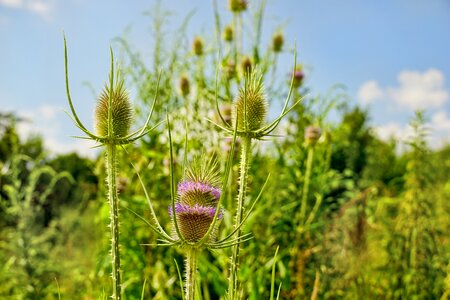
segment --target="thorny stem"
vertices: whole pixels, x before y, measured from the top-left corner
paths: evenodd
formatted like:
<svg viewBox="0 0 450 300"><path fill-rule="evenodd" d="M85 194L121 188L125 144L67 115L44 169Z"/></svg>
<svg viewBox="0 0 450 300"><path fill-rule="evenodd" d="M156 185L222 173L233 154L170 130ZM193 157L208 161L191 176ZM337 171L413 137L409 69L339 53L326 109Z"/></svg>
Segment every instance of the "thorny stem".
<svg viewBox="0 0 450 300"><path fill-rule="evenodd" d="M237 201L237 208L235 220L235 227L239 226L242 221L244 210L244 202L246 195L247 187L248 171L250 163L251 147L251 137L244 137L243 140L241 152L240 170L239 189ZM230 271L229 284L228 295L228 299L232 300L237 298L237 286L238 284L237 275L239 264L239 256L240 246L238 242L232 249L232 253ZM242 232L240 228L235 235L235 239L238 240L241 236Z"/></svg>
<svg viewBox="0 0 450 300"><path fill-rule="evenodd" d="M110 217L111 239L112 272L113 289L113 293L112 297L114 300L118 300L122 299L121 294L120 260L119 247L119 219L118 196L116 184L116 144L108 144L107 147L106 157L107 163L107 175L108 195L108 199L110 206Z"/></svg>
<svg viewBox="0 0 450 300"><path fill-rule="evenodd" d="M301 204L300 212L299 225L302 226L306 215L307 201L309 190L310 181L312 169L313 160L314 152L314 147L310 145L309 148L307 158L305 176L303 187L302 197Z"/></svg>
<svg viewBox="0 0 450 300"><path fill-rule="evenodd" d="M195 300L196 276L198 260L198 249L190 247L186 255L186 287L185 285L186 300Z"/></svg>

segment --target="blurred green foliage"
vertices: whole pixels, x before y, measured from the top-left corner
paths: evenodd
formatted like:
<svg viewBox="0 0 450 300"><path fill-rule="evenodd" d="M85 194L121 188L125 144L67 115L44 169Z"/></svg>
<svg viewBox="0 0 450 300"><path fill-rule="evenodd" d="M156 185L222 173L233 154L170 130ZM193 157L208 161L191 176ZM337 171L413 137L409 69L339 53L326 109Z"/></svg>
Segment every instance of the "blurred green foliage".
<svg viewBox="0 0 450 300"><path fill-rule="evenodd" d="M268 174L272 175L262 199L246 223L244 230L252 232L254 238L242 245L240 278L243 299L269 299L271 269L275 250L279 246L275 285L282 283L280 299L447 299L450 295L450 201L450 145L438 150L430 150L425 143L427 133L423 114L419 113L411 122L415 132L405 151L398 153L396 141L384 142L375 135L368 122L369 112L352 105L342 88L336 87L323 96L308 96L286 119L270 143L260 142L254 147L247 203L256 197ZM16 131L17 122L25 122L2 111L0 122L0 299L68 299L103 299L110 294L110 268L108 232L108 209L105 193L103 154L93 161L75 154L57 155L44 151L40 136L21 141ZM218 121L215 105L216 69L219 65L218 95L221 113L231 121L231 104L243 77L241 62L262 70L271 107L279 107L289 88L289 70L276 69L278 56L292 57L294 49L286 36L281 46L262 45L260 36L264 5L264 1L254 3L252 12L215 12L215 32L189 38L183 33L192 15L188 15L176 32L169 35L166 27L170 14L158 3L151 9L152 35L152 58L136 52L124 36L116 41L122 53L128 84L135 89L137 97L134 101L137 113L148 111L156 91L156 82L161 69L161 81L154 119L163 120L167 110L173 120L173 130L175 175L180 179L186 129L189 141L189 157L206 152L216 152L223 163L230 148L230 137L226 137L205 118ZM161 125L138 143L129 146L119 154L119 190L121 197L121 245L124 295L126 299L139 299L143 291L146 299L181 299L181 289L175 262L182 267L182 256L178 249L152 246L158 237L128 209L150 219L148 206L130 161L141 174L162 224L169 228L170 221L167 209L170 201L168 138L165 126ZM199 263L201 299L223 299L227 285L229 249L203 253ZM236 157L224 205L226 209L219 233L222 237L232 230L238 171ZM304 137L305 128L310 125L320 126L322 135L314 149L310 179L305 179L308 150ZM293 93L294 100L307 94L307 72L297 79ZM298 218L305 182L309 182L305 219ZM201 53L193 53L193 43L201 39L203 46ZM226 40L221 40L223 28L234 29L233 36L227 31ZM256 35L253 40L243 36L250 27ZM330 111L339 117L331 121ZM278 28L274 33L278 38L282 31Z"/></svg>

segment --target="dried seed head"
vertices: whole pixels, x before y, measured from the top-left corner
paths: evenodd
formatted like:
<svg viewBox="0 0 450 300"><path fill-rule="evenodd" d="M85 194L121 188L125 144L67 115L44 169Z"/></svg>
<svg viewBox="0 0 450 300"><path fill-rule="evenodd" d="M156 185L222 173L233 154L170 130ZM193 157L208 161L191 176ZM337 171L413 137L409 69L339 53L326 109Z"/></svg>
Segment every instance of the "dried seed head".
<svg viewBox="0 0 450 300"><path fill-rule="evenodd" d="M268 110L268 106L262 81L262 77L255 72L252 72L246 76L245 84L240 88L234 104L234 125L236 116L238 120L237 128L240 131L246 132L253 131L260 129L265 121Z"/></svg>
<svg viewBox="0 0 450 300"><path fill-rule="evenodd" d="M278 33L274 35L272 39L272 48L274 52L279 52L282 50L284 42L284 36L282 33Z"/></svg>
<svg viewBox="0 0 450 300"><path fill-rule="evenodd" d="M182 96L185 97L190 93L190 83L188 78L186 75L182 75L179 80L179 90Z"/></svg>
<svg viewBox="0 0 450 300"><path fill-rule="evenodd" d="M121 138L127 136L129 133L133 117L133 110L130 102L128 93L124 87L124 83L123 80L118 78L117 83L110 92L110 88L107 84L99 97L95 111L94 120L97 134L103 137ZM108 119L109 104L111 100L111 125L112 132L109 132Z"/></svg>
<svg viewBox="0 0 450 300"><path fill-rule="evenodd" d="M233 41L234 32L233 31L233 27L231 25L227 25L224 29L223 34L223 38L226 42L230 42Z"/></svg>
<svg viewBox="0 0 450 300"><path fill-rule="evenodd" d="M305 130L305 136L304 136L306 144L309 145L314 146L317 142L319 139L321 135L321 130L319 127L313 126L308 126Z"/></svg>
<svg viewBox="0 0 450 300"><path fill-rule="evenodd" d="M194 39L192 46L192 50L195 55L198 56L202 56L203 54L203 47L204 45L203 40L201 37L197 36Z"/></svg>

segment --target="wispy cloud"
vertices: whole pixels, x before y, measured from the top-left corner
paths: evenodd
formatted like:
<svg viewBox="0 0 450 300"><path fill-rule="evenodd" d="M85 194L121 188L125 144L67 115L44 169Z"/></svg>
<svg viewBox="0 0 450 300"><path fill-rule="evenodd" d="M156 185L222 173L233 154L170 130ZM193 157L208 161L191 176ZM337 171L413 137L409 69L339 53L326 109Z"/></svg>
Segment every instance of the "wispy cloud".
<svg viewBox="0 0 450 300"><path fill-rule="evenodd" d="M20 111L19 116L23 118L23 122L18 123L17 128L19 135L23 138L27 138L33 135L38 135L42 136L45 148L53 154L61 154L73 152L76 152L80 155L87 157L95 157L99 152L90 148L95 147L95 142L89 140L73 139L69 142L64 142L62 138L64 134L61 130L61 120L58 118L63 114L59 114L64 110L60 107L46 104L39 106L35 111Z"/></svg>
<svg viewBox="0 0 450 300"><path fill-rule="evenodd" d="M430 121L429 121L423 125L429 130L427 140L429 146L434 149L438 149L450 142L450 119L444 110L440 110L431 115ZM405 143L413 137L414 133L413 128L407 124L402 124L395 122L391 122L389 123L374 127L375 134L381 139L385 141L392 139L392 138L401 143Z"/></svg>
<svg viewBox="0 0 450 300"><path fill-rule="evenodd" d="M397 77L398 85L393 87L386 87L382 88L377 81L371 80L364 83L360 88L358 92L358 99L361 103L366 104L377 101L384 100L395 102L401 108L405 108L414 110L421 109L440 108L449 100L449 92L445 86L445 79L444 75L440 70L434 69L429 69L424 72L406 70L399 73Z"/></svg>
<svg viewBox="0 0 450 300"><path fill-rule="evenodd" d="M54 0L0 0L0 6L3 6L12 9L27 11L36 15L47 21L51 20L54 9Z"/></svg>

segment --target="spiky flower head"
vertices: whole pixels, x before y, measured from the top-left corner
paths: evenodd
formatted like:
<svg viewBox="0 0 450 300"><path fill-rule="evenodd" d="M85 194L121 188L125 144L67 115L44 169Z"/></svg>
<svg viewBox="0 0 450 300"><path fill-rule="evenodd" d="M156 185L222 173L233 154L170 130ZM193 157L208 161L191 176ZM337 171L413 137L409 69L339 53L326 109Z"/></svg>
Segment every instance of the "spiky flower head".
<svg viewBox="0 0 450 300"><path fill-rule="evenodd" d="M208 230L218 209L217 205L221 195L220 180L217 161L213 157L206 163L199 158L196 158L187 170L183 179L178 185L177 193L178 199L175 205L175 212L180 232L186 241L194 243L202 239ZM210 236L210 240L215 238L216 227ZM219 210L218 218L222 219L222 212ZM169 207L169 214L173 215L172 207Z"/></svg>
<svg viewBox="0 0 450 300"><path fill-rule="evenodd" d="M248 1L246 0L229 0L228 3L230 11L234 12L235 13L239 13L246 10L248 5Z"/></svg>
<svg viewBox="0 0 450 300"><path fill-rule="evenodd" d="M317 142L321 136L321 130L319 127L315 126L308 126L305 130L305 136L304 136L306 144L309 145L314 146Z"/></svg>
<svg viewBox="0 0 450 300"><path fill-rule="evenodd" d="M224 29L223 34L223 38L226 42L230 42L233 41L234 34L233 29L234 28L230 25L227 25Z"/></svg>
<svg viewBox="0 0 450 300"><path fill-rule="evenodd" d="M282 50L284 43L284 35L281 33L276 33L272 38L272 48L274 52L279 52Z"/></svg>
<svg viewBox="0 0 450 300"><path fill-rule="evenodd" d="M95 108L94 121L97 134L102 137L119 138L128 136L133 118L133 110L128 93L124 86L124 80L118 75L121 73L117 73L115 84L112 90L108 84L105 87L99 97ZM111 126L109 126L109 122L111 122Z"/></svg>
<svg viewBox="0 0 450 300"><path fill-rule="evenodd" d="M186 75L182 75L179 80L179 90L182 96L185 97L190 93L190 83L189 79Z"/></svg>
<svg viewBox="0 0 450 300"><path fill-rule="evenodd" d="M195 55L197 56L201 56L203 55L203 51L204 43L202 38L198 36L197 35L194 39L192 46L192 50Z"/></svg>
<svg viewBox="0 0 450 300"><path fill-rule="evenodd" d="M268 105L262 81L262 77L256 70L247 75L243 86L241 86L234 102L234 111L233 115L234 119L234 127L237 118L238 122L237 127L238 131L245 132L254 131L260 129L265 121L268 110Z"/></svg>

